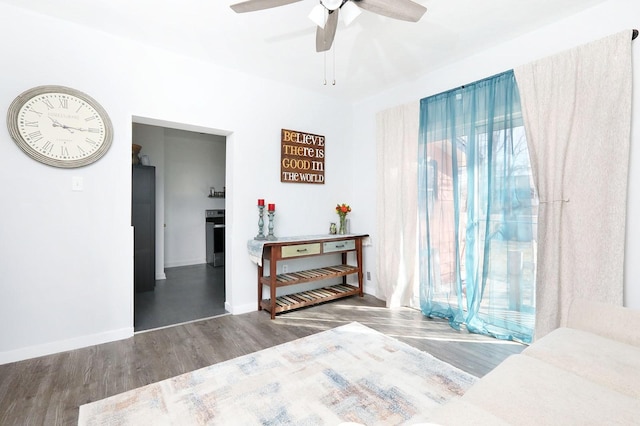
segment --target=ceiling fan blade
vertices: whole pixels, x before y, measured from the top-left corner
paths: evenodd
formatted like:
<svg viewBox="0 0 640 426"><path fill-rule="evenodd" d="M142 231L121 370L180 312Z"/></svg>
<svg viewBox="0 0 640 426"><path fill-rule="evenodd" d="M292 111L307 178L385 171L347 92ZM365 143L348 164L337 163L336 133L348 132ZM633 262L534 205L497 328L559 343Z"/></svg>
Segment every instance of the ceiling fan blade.
<svg viewBox="0 0 640 426"><path fill-rule="evenodd" d="M249 12L267 9L290 4L301 1L302 0L248 0L243 2L231 5L230 7L236 12L239 13Z"/></svg>
<svg viewBox="0 0 640 426"><path fill-rule="evenodd" d="M365 10L381 15L396 19L413 22L418 22L427 10L425 7L410 0L352 0L356 5Z"/></svg>
<svg viewBox="0 0 640 426"><path fill-rule="evenodd" d="M331 47L336 33L338 21L339 8L329 13L324 29L318 26L316 33L316 51L321 52L328 51Z"/></svg>

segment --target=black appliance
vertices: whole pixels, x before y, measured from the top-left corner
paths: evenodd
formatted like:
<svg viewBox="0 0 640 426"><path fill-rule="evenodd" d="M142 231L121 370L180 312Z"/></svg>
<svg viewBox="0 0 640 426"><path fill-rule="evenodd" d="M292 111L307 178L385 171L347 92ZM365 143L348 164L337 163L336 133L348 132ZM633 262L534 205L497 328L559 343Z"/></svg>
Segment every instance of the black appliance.
<svg viewBox="0 0 640 426"><path fill-rule="evenodd" d="M154 290L155 286L155 189L155 167L150 166L132 165L132 202L131 206L132 218L131 222L134 229L134 284L135 292L141 292Z"/></svg>
<svg viewBox="0 0 640 426"><path fill-rule="evenodd" d="M225 209L219 209L215 210L205 210L206 230L206 262L215 267L224 266L225 238Z"/></svg>

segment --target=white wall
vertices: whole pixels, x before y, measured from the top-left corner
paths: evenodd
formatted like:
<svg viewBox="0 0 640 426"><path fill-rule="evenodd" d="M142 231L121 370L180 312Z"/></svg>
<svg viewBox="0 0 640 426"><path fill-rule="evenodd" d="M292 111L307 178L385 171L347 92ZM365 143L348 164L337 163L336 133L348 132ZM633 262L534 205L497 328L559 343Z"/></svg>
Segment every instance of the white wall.
<svg viewBox="0 0 640 426"><path fill-rule="evenodd" d="M205 209L225 209L225 199L208 198L209 188L214 186L216 191L222 191L225 184L225 137L208 135L171 129L165 129L165 173L165 267L171 267L206 263L205 234Z"/></svg>
<svg viewBox="0 0 640 426"><path fill-rule="evenodd" d="M365 184L353 196L352 200L360 205L366 203L375 207L375 114L379 111L442 92L498 73L581 44L589 42L626 29L640 28L640 3L636 0L613 0L519 38L511 40L424 76L408 84L400 86L371 98L356 105L353 126L356 132L354 138L358 144L351 145L351 149L357 151L359 160L353 170L354 175ZM627 246L625 276L625 305L640 309L640 263L636 261L640 256L640 161L640 84L640 38L633 43L634 65L634 75L632 131L627 228ZM374 245L376 238L375 232L376 214L362 217L362 228L372 230ZM375 259L372 251L366 258L367 269L375 270Z"/></svg>
<svg viewBox="0 0 640 426"><path fill-rule="evenodd" d="M349 152L351 109L347 105L319 95L111 37L93 30L0 4L0 40L14 40L21 33L20 42L3 43L3 69L0 81L0 114L5 115L10 102L25 89L44 84L60 84L80 89L98 100L109 114L114 126L114 142L108 154L96 163L80 169L63 170L43 165L24 155L5 130L0 132L0 303L0 364L12 361L131 336L133 332L133 257L130 205L132 122L161 121L181 123L183 130L199 130L227 136L226 214L228 240L226 254L227 308L236 314L257 309L256 267L247 257L246 242L257 233L256 199L263 198L277 205L275 228L278 235L325 233L337 201L351 202L357 212L365 209L349 199L352 191L348 172L354 161L342 152ZM281 184L279 179L280 131L283 127L327 136L326 185ZM84 177L84 192L71 192L71 180L75 176Z"/></svg>

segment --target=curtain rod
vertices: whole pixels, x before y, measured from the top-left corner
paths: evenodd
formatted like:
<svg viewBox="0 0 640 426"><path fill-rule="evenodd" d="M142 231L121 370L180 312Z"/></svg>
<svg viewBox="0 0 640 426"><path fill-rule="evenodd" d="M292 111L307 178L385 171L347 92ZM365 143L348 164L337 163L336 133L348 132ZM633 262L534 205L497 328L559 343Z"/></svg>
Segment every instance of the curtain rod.
<svg viewBox="0 0 640 426"><path fill-rule="evenodd" d="M636 29L633 29L632 32L632 41L636 39L638 37L639 33L640 32ZM466 87L463 85L459 88L463 89Z"/></svg>

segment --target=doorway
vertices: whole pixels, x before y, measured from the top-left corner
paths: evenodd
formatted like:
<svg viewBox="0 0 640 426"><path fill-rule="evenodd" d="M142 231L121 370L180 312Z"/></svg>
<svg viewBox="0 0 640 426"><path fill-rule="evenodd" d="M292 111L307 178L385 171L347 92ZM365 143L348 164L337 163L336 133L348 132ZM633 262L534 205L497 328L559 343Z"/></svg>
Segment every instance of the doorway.
<svg viewBox="0 0 640 426"><path fill-rule="evenodd" d="M226 201L220 194L226 194L226 136L198 131L185 130L171 123L150 123L146 120L142 123L134 119L132 134L133 143L141 146L140 155L144 164L155 167L156 173L156 206L155 278L155 287L152 291L134 292L134 330L138 332L225 314L225 265L208 265L206 259L205 211L212 209L224 210Z"/></svg>

